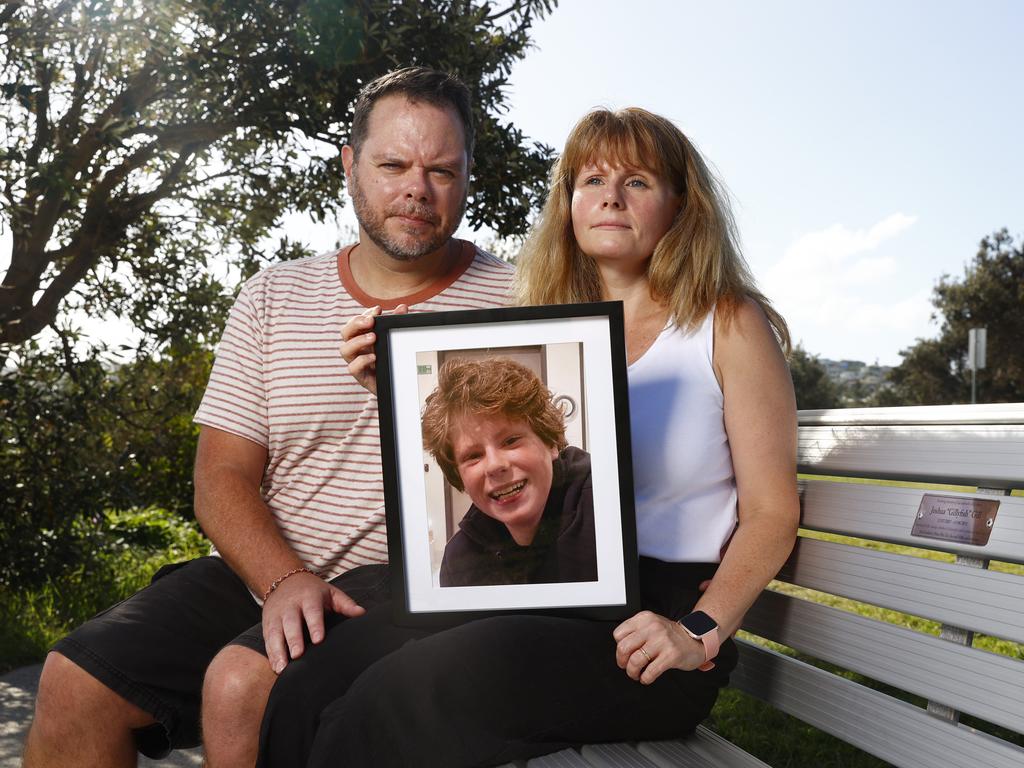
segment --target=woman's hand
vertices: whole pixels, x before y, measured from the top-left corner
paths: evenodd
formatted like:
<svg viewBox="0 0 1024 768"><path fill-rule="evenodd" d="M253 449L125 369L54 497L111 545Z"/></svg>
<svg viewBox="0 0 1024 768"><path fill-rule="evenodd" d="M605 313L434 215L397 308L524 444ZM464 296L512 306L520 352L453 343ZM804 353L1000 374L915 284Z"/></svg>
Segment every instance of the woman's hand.
<svg viewBox="0 0 1024 768"><path fill-rule="evenodd" d="M383 312L380 306L374 306L362 314L350 319L342 329L342 338L341 355L348 365L349 372L363 387L373 394L377 395L376 378L376 357L372 349L377 336L373 331L375 318ZM394 309L394 314L403 314L408 312L408 305L401 304Z"/></svg>
<svg viewBox="0 0 1024 768"><path fill-rule="evenodd" d="M690 671L705 663L704 645L689 636L678 623L649 611L642 611L618 626L612 634L616 642L616 659L619 667L625 670L629 677L644 684L651 684L666 670L674 668Z"/></svg>

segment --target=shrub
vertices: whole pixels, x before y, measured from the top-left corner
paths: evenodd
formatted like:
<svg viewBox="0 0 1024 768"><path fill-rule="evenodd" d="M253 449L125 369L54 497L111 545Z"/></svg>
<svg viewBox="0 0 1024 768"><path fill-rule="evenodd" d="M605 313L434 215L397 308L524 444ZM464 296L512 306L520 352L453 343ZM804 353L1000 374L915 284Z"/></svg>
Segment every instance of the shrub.
<svg viewBox="0 0 1024 768"><path fill-rule="evenodd" d="M162 565L208 554L209 545L195 524L165 510L151 508L124 512L104 512L104 526L78 533L80 542L88 542L92 548L88 559L79 560L47 576L36 585L20 589L0 584L0 673L17 666L40 661L55 641L98 612L130 595L145 585Z"/></svg>
<svg viewBox="0 0 1024 768"><path fill-rule="evenodd" d="M202 394L211 361L210 352L200 349L178 350L160 358L146 358L114 367L93 356L80 359L29 344L20 349L17 366L0 372L0 508L0 538L6 543L0 555L0 587L33 588L41 585L53 574L89 561L110 520L105 510L158 506L187 519L192 519L192 466L198 430L191 420Z"/></svg>

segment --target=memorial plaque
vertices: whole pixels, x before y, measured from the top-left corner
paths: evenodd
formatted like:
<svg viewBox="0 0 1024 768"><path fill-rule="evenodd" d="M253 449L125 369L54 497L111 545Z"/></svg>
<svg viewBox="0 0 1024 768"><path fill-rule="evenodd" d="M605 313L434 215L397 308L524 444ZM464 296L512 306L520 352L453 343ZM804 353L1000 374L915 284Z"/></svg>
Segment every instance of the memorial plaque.
<svg viewBox="0 0 1024 768"><path fill-rule="evenodd" d="M912 536L949 541L976 546L984 546L988 543L1000 502L994 499L983 499L925 494L922 498L911 533Z"/></svg>

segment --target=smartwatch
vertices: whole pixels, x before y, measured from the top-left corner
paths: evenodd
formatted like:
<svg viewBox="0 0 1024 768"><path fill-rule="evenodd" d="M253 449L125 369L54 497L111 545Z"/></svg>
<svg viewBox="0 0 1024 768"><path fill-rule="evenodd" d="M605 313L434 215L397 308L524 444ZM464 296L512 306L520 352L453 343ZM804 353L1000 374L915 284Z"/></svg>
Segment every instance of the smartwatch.
<svg viewBox="0 0 1024 768"><path fill-rule="evenodd" d="M705 661L697 668L701 671L709 671L715 667L713 660L718 654L720 646L717 623L707 614L702 611L694 611L681 619L677 622L689 636L703 644L705 652Z"/></svg>

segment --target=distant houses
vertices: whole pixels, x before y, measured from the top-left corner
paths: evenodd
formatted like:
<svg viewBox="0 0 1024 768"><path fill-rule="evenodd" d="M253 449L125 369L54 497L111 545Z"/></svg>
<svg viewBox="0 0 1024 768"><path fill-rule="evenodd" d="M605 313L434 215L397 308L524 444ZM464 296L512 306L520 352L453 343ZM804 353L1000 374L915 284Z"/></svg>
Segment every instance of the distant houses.
<svg viewBox="0 0 1024 768"><path fill-rule="evenodd" d="M843 405L849 407L866 404L879 391L892 385L886 380L893 367L874 364L869 364L856 360L833 360L825 358L818 358L818 362L824 367L829 377L836 385Z"/></svg>

